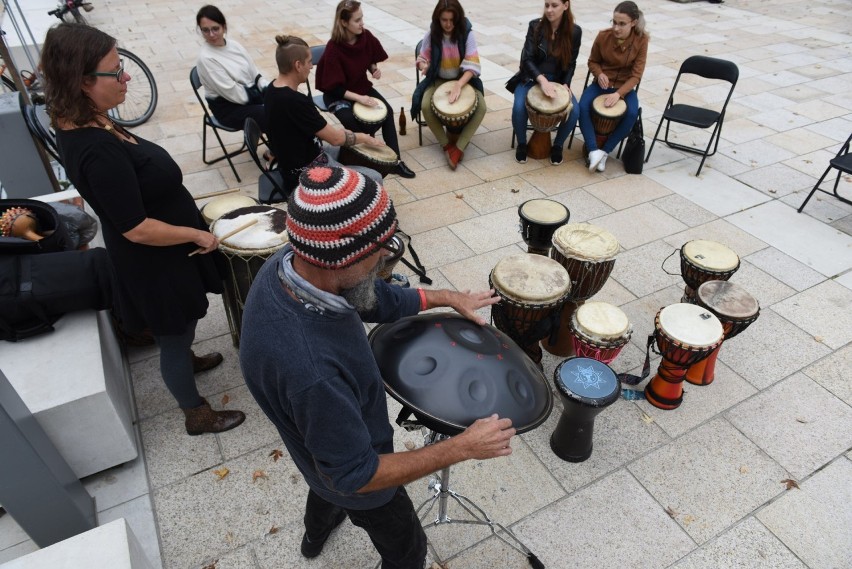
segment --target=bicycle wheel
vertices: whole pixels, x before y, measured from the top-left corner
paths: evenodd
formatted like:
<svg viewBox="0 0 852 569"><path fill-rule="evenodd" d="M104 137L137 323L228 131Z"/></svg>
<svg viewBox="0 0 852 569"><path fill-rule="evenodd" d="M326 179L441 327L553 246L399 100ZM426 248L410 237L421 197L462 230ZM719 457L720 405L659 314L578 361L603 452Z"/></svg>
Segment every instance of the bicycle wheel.
<svg viewBox="0 0 852 569"><path fill-rule="evenodd" d="M2 82L2 86L0 86L0 93L4 93L13 92L17 91L17 87L11 77L9 77L4 73L0 78L0 82Z"/></svg>
<svg viewBox="0 0 852 569"><path fill-rule="evenodd" d="M137 126L145 122L153 115L158 99L158 93L153 74L139 57L123 48L118 48L118 52L124 63L125 72L129 74L131 78L127 85L128 89L123 103L110 111L109 116L117 123L126 127Z"/></svg>

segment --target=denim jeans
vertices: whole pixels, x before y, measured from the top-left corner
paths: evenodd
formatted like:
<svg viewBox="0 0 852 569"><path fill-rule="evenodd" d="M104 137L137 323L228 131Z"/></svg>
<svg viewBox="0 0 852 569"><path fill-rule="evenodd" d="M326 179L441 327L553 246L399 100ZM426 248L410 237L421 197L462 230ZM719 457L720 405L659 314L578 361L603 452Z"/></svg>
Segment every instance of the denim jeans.
<svg viewBox="0 0 852 569"><path fill-rule="evenodd" d="M604 90L595 81L584 88L579 104L579 117L580 129L583 135L586 146L589 151L598 149L595 131L591 119L591 109L593 100L601 94L616 92L614 88ZM614 131L610 134L602 148L607 154L611 153L615 148L629 133L638 117L639 107L638 97L635 90L631 90L624 98L627 108L626 112Z"/></svg>
<svg viewBox="0 0 852 569"><path fill-rule="evenodd" d="M518 85L514 92L514 102L512 112L512 123L516 138L519 144L527 144L527 132L526 127L528 120L528 114L525 104L527 93L536 83L532 80ZM577 101L572 92L571 99L573 104L572 109L565 121L559 127L553 143L553 147L562 147L574 128L578 119L579 113ZM547 80L552 80L549 76Z"/></svg>
<svg viewBox="0 0 852 569"><path fill-rule="evenodd" d="M416 514L412 503L404 487L400 486L392 499L385 505L367 510L357 510L345 509L352 524L365 530L382 558L382 569L423 569L427 551L426 535ZM325 500L311 490L308 495L304 520L308 537L321 535L325 533L341 509Z"/></svg>

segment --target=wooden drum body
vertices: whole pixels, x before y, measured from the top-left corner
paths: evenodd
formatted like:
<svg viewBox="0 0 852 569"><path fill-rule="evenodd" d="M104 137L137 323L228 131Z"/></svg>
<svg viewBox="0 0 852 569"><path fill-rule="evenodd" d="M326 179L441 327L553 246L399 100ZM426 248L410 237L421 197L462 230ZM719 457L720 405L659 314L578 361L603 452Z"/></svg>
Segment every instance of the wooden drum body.
<svg viewBox="0 0 852 569"><path fill-rule="evenodd" d="M570 327L572 315L575 309L585 301L599 292L611 274L619 248L618 242L614 235L602 228L591 224L581 223L569 223L558 228L553 235L551 257L562 265L568 273L571 281L570 301L563 310L559 331L554 341L547 340L541 344L550 353L561 356L575 355Z"/></svg>
<svg viewBox="0 0 852 569"><path fill-rule="evenodd" d="M598 149L601 148L608 138L617 127L627 110L627 106L624 100L620 100L614 105L608 108L604 106L604 101L608 94L602 94L595 98L592 103L591 110L591 119L596 135Z"/></svg>
<svg viewBox="0 0 852 569"><path fill-rule="evenodd" d="M698 305L712 312L722 323L725 341L736 336L758 319L759 315L759 302L743 288L733 283L722 281L709 281L702 284L697 291L697 301ZM721 347L721 343L707 358L693 365L688 369L685 379L690 383L697 385L709 385L715 378L715 364Z"/></svg>
<svg viewBox="0 0 852 569"><path fill-rule="evenodd" d="M712 280L727 281L738 269L740 265L740 259L735 252L723 244L707 240L693 240L684 244L680 251L681 261L681 274L686 284L681 302L696 303L695 292L705 282Z"/></svg>
<svg viewBox="0 0 852 569"><path fill-rule="evenodd" d="M541 363L542 353L537 342L557 331L562 309L569 297L571 282L565 269L558 263L544 256L531 254L517 254L500 260L489 275L489 287L495 290L501 301L491 307L493 324L515 341L536 364Z"/></svg>
<svg viewBox="0 0 852 569"><path fill-rule="evenodd" d="M530 123L534 131L528 143L528 156L535 159L543 159L549 157L552 144L550 133L556 130L569 114L573 105L569 90L563 84L551 83L556 89L556 96L552 98L546 96L538 83L527 92L525 104Z"/></svg>
<svg viewBox="0 0 852 569"><path fill-rule="evenodd" d="M227 260L228 270L223 295L223 300L234 346L239 347L241 323L244 306L251 284L262 266L268 258L283 247L288 240L286 229L286 211L270 206L259 205L236 209L225 214L211 224L211 232L218 238L257 218L257 223L220 243L219 250Z"/></svg>
<svg viewBox="0 0 852 569"><path fill-rule="evenodd" d="M654 336L662 358L657 373L645 387L645 396L649 403L661 409L669 410L677 408L681 404L683 397L683 381L689 367L708 357L721 343L724 337L722 324L716 316L706 309L693 304L679 303L662 308L656 315Z"/></svg>
<svg viewBox="0 0 852 569"><path fill-rule="evenodd" d="M453 80L442 83L435 90L432 97L430 108L435 115L446 128L449 133L459 134L477 110L478 104L475 89L467 83L462 87L459 98L451 104L448 97L458 81Z"/></svg>
<svg viewBox="0 0 852 569"><path fill-rule="evenodd" d="M518 209L520 221L520 230L523 240L528 245L528 253L548 256L552 243L552 238L556 230L568 222L570 215L569 209L557 201L546 199L532 199L521 204Z"/></svg>
<svg viewBox="0 0 852 569"><path fill-rule="evenodd" d="M575 353L581 357L593 359L609 365L629 341L632 335L632 327L625 313L617 307L607 303L591 301L583 304L573 313L570 325L570 329Z"/></svg>
<svg viewBox="0 0 852 569"><path fill-rule="evenodd" d="M381 125L387 117L388 110L384 103L378 99L373 99L379 104L375 107L371 107L358 102L353 103L353 114L355 118L363 127L362 131L371 135L378 131Z"/></svg>
<svg viewBox="0 0 852 569"><path fill-rule="evenodd" d="M373 169L380 173L384 177L397 171L399 160L395 152L389 146L373 146L365 144L356 144L352 146L344 146L340 148L340 153L338 158L341 163L350 166L360 166Z"/></svg>

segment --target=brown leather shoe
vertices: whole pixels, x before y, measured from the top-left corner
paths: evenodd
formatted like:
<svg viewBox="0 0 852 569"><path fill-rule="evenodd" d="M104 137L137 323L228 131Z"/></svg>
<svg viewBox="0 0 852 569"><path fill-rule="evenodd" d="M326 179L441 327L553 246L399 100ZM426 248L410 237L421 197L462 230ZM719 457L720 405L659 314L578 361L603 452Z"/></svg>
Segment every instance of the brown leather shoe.
<svg viewBox="0 0 852 569"><path fill-rule="evenodd" d="M197 357L193 351L193 373L198 373L210 370L216 367L222 363L223 358L222 353L214 352Z"/></svg>
<svg viewBox="0 0 852 569"><path fill-rule="evenodd" d="M192 436L200 435L206 433L215 433L227 431L236 427L243 423L245 416L243 412L235 410L231 411L216 411L212 409L206 399L203 399L204 403L198 407L183 410L186 418L185 425L187 433Z"/></svg>

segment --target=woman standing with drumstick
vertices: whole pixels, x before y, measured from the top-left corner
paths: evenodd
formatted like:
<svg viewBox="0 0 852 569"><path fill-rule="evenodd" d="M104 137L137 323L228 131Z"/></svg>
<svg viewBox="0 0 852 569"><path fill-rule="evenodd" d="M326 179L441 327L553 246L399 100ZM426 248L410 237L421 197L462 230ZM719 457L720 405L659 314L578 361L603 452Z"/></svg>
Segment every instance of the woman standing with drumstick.
<svg viewBox="0 0 852 569"><path fill-rule="evenodd" d="M42 50L41 66L45 79L45 97L68 177L99 216L107 251L114 269L114 309L127 331L138 332L150 327L160 348L160 368L163 380L185 414L185 425L188 435L225 431L240 425L246 417L241 411L216 411L199 395L193 373L219 366L223 357L218 352L196 358L191 349L198 320L207 313L207 292L222 293L221 277L216 261L218 241L205 226L191 195L182 185L182 172L165 149L128 132L110 119L107 112L124 101L130 76L125 72L113 37L86 25L61 23L47 32ZM202 254L190 256L198 248Z"/></svg>
<svg viewBox="0 0 852 569"><path fill-rule="evenodd" d="M575 24L569 0L545 0L543 17L530 22L521 56L519 72L507 82L506 87L514 96L512 119L513 130L518 143L516 149L516 159L520 164L527 161L527 129L528 113L526 109L527 92L538 83L546 97L553 98L557 95L553 83L560 83L566 86L569 92L581 43L582 29ZM563 146L576 123L578 115L576 99L571 93L572 111L559 127L551 151L551 165L561 164L563 157Z"/></svg>
<svg viewBox="0 0 852 569"><path fill-rule="evenodd" d="M430 30L423 39L420 53L416 60L416 66L424 76L412 95L411 115L414 120L420 110L427 124L446 153L449 165L454 171L463 157L464 151L485 116L486 108L482 83L479 77L481 69L477 47L471 23L465 16L464 10L458 0L439 0L433 12ZM455 142L451 142L443 125L430 106L437 88L448 81L455 81L448 96L448 101L452 104L459 100L463 87L468 84L474 89L476 109L461 130Z"/></svg>
<svg viewBox="0 0 852 569"><path fill-rule="evenodd" d="M341 0L337 6L331 37L322 56L317 64L315 83L317 89L323 92L325 104L346 129L373 135L380 126L385 144L401 156L391 107L373 86L366 74L377 80L382 76L377 64L389 57L378 40L365 28L361 3L356 0ZM352 108L356 102L371 108L377 108L381 102L387 111L380 125L373 127L358 121ZM415 178L415 173L400 159L396 172L404 178Z"/></svg>
<svg viewBox="0 0 852 569"><path fill-rule="evenodd" d="M608 154L628 135L638 116L639 102L635 88L642 78L647 58L649 35L645 29L645 19L643 13L633 1L624 1L617 5L613 14L611 27L599 32L592 47L588 63L588 67L595 80L585 88L579 103L580 111L579 123L589 154L589 171L603 172ZM598 149L595 131L591 117L592 102L601 95L607 95L603 100L604 108L611 108L623 99L626 104L626 111L613 132L608 137L602 148Z"/></svg>

